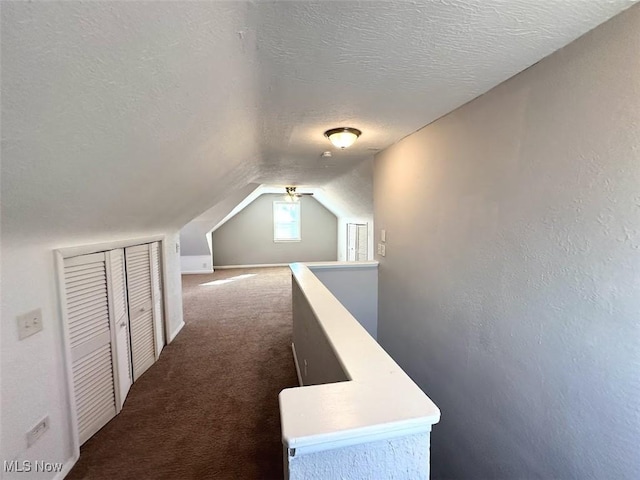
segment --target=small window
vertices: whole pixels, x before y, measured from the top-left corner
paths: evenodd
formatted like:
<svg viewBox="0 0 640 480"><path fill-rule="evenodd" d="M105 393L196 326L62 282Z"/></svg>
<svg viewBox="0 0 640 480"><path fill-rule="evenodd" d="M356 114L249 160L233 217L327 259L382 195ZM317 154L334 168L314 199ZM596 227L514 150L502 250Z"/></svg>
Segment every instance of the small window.
<svg viewBox="0 0 640 480"><path fill-rule="evenodd" d="M300 203L292 202L277 201L273 203L274 221L274 242L293 242L301 240L300 229Z"/></svg>

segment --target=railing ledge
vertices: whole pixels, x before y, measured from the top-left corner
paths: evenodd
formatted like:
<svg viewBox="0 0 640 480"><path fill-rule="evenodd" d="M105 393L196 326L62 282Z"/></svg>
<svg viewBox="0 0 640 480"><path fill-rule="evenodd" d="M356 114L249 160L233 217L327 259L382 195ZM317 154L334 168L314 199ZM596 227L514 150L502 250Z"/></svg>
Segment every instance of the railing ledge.
<svg viewBox="0 0 640 480"><path fill-rule="evenodd" d="M438 408L331 293L313 273L307 264L291 264L292 275L314 314L316 319L344 370L348 381L283 389L279 396L283 445L297 456L308 453L371 442L379 440L430 432L431 426L440 420L440 412ZM335 262L331 265L323 262L322 267L318 264L309 264L313 268L357 268L376 266L378 262Z"/></svg>

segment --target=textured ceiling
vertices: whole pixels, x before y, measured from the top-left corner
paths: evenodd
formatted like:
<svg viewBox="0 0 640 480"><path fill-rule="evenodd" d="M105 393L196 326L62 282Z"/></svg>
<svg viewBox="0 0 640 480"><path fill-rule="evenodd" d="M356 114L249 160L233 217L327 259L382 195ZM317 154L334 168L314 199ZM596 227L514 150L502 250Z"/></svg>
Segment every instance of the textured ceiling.
<svg viewBox="0 0 640 480"><path fill-rule="evenodd" d="M2 2L2 234L86 235L105 232L125 234L180 227L249 182L322 186L337 181L342 192L351 190L356 207L372 190L351 176L350 169L367 157L493 87L631 5L629 0L492 0L414 2ZM325 160L319 155L330 146L322 134L327 128L347 125L362 129L363 135L353 148Z"/></svg>

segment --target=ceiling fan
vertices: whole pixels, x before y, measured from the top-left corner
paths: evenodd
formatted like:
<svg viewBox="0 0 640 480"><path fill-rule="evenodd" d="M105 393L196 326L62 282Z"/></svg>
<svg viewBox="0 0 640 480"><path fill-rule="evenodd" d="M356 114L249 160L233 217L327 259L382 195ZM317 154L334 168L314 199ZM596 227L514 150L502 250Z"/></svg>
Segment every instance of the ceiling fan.
<svg viewBox="0 0 640 480"><path fill-rule="evenodd" d="M299 198L303 196L311 196L314 194L312 193L296 193L296 187L286 187L286 195L288 196L288 200L292 201L296 201L297 198Z"/></svg>

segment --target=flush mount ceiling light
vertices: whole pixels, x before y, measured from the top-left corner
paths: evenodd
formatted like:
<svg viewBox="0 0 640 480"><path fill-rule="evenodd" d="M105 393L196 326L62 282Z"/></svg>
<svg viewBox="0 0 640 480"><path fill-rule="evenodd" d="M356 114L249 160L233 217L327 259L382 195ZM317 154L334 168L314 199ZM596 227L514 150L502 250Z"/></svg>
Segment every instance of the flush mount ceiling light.
<svg viewBox="0 0 640 480"><path fill-rule="evenodd" d="M331 142L334 146L338 148L343 149L350 147L357 139L361 135L361 131L357 129L349 127L342 127L328 130L324 134Z"/></svg>

